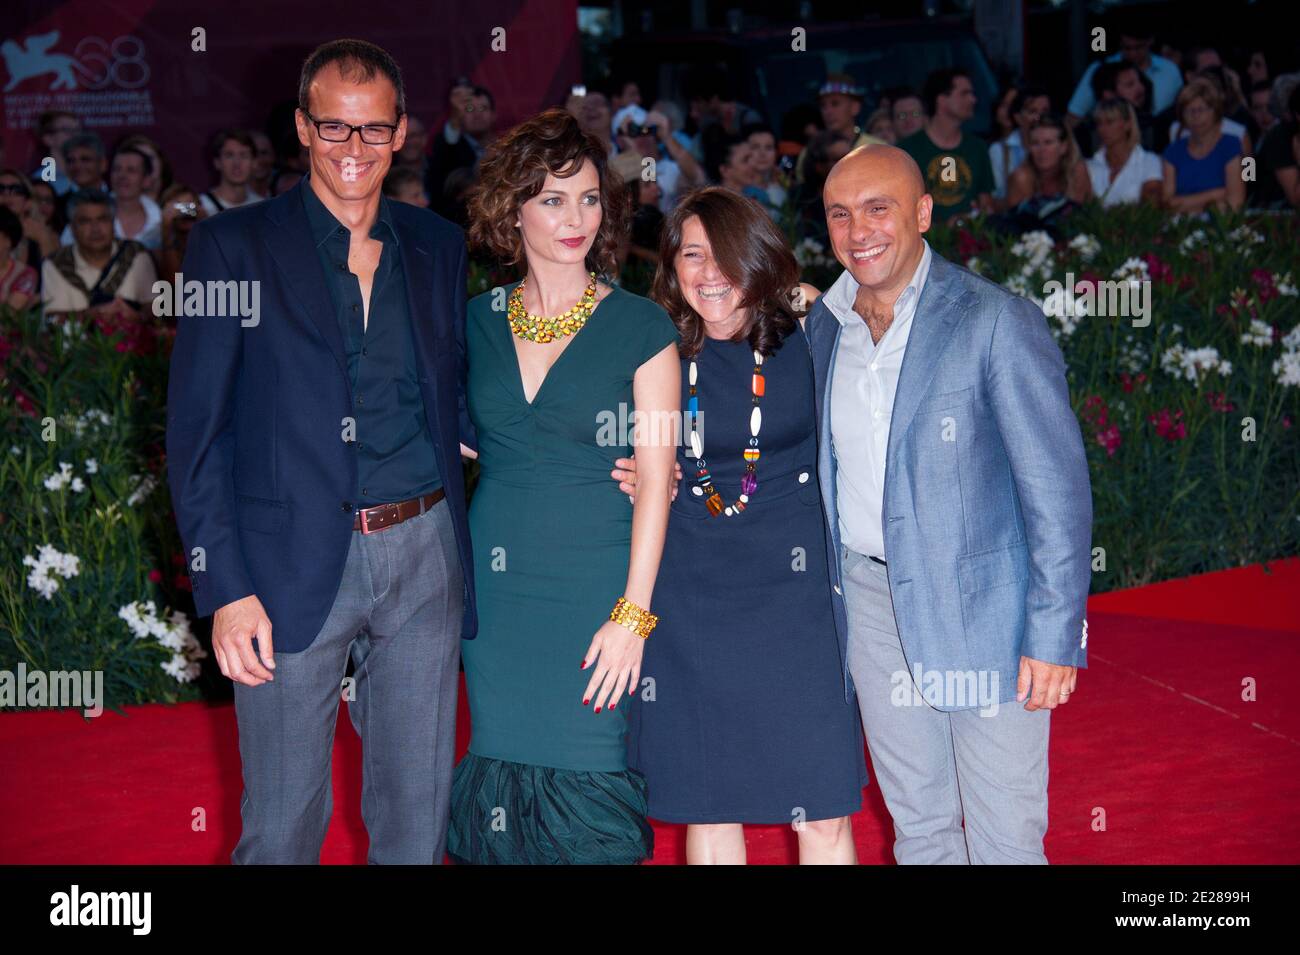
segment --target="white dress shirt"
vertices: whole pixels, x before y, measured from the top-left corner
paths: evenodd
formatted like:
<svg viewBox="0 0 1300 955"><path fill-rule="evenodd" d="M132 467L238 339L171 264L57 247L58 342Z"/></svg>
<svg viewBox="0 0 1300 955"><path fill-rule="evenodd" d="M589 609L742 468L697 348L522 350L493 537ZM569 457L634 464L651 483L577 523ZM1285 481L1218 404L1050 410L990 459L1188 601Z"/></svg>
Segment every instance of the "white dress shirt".
<svg viewBox="0 0 1300 955"><path fill-rule="evenodd" d="M911 279L895 303L893 321L878 343L873 343L867 323L853 308L859 286L847 269L822 297L842 326L832 374L830 410L833 453L837 460L837 504L842 544L860 553L885 559L882 514L887 449L895 393L915 311L927 277L932 255L928 242L924 242L924 252Z"/></svg>

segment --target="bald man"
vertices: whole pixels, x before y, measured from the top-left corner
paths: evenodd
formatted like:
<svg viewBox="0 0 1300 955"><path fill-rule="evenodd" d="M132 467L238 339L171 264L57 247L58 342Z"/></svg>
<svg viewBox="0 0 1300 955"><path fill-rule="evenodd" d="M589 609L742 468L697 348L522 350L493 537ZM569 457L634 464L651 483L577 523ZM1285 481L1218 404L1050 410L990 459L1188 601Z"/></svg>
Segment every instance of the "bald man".
<svg viewBox="0 0 1300 955"><path fill-rule="evenodd" d="M1045 863L1049 713L1069 699L1086 659L1085 603L1089 585L1091 494L1081 433L1070 403L1062 358L1039 308L935 254L924 239L934 207L916 163L901 148L872 144L855 149L835 166L823 189L833 253L846 270L809 312L805 330L813 352L819 427L819 476L827 520L835 618L848 695L855 691L876 775L895 825L898 863Z"/></svg>

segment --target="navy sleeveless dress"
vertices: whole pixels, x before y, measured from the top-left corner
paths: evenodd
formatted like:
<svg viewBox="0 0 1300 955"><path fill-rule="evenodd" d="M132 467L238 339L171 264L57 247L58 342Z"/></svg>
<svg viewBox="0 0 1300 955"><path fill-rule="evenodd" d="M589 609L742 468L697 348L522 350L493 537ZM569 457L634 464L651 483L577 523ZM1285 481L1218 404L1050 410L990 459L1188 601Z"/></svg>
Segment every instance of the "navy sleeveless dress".
<svg viewBox="0 0 1300 955"><path fill-rule="evenodd" d="M866 773L862 732L856 704L845 700L832 608L818 480L813 370L807 341L798 325L766 361L756 490L743 513L711 517L702 497L694 494L696 465L689 451L689 417L685 417L678 457L684 475L672 511L653 601L661 620L646 642L640 689L629 708L628 765L646 776L649 816L668 822L781 824L849 815L859 810ZM753 353L747 343L707 339L696 360L704 458L726 505L738 499L752 408ZM682 408L687 407L689 361L682 361Z"/></svg>

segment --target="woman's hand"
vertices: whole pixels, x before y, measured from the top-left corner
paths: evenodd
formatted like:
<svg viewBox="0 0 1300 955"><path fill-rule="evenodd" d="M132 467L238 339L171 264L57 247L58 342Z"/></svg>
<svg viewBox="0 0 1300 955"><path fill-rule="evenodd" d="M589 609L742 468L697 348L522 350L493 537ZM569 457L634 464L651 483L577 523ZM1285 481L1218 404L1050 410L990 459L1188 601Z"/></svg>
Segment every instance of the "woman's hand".
<svg viewBox="0 0 1300 955"><path fill-rule="evenodd" d="M615 461L616 469L610 472L611 477L619 481L619 490L628 495L631 503L635 504L635 488L637 481L636 463L634 458L620 458ZM675 500L678 494L679 486L682 476L680 461L674 461L674 479L670 488L670 502Z"/></svg>
<svg viewBox="0 0 1300 955"><path fill-rule="evenodd" d="M639 682L645 639L611 620L605 622L595 635L582 661L582 668L587 669L595 662L595 667L583 696L584 706L594 702L594 712L599 713L608 699L610 710L614 709L624 692L634 693Z"/></svg>

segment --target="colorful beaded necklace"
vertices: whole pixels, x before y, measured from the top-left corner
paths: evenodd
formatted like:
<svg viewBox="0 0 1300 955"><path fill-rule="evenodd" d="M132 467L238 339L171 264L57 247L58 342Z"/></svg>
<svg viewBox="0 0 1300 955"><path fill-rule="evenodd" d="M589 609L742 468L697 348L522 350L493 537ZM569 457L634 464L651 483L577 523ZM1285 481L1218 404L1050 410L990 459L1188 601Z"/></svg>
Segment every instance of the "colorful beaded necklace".
<svg viewBox="0 0 1300 955"><path fill-rule="evenodd" d="M763 356L756 349L753 353L754 367L751 382L752 404L748 445L742 452L746 467L741 480L741 494L733 504L727 506L716 489L704 458L698 422L699 408L697 389L698 371L695 359L690 360L688 376L688 411L690 418L690 449L697 462L696 485L691 489L694 495L702 497L711 516L721 513L731 517L742 512L757 489L756 464L760 456L758 437L762 422L760 400L766 390L762 370Z"/></svg>
<svg viewBox="0 0 1300 955"><path fill-rule="evenodd" d="M594 271L589 273L590 281L578 303L560 315L551 317L535 315L527 312L523 304L523 292L527 277L523 279L508 298L507 312L512 332L519 338L533 342L546 343L575 333L582 328L596 306L596 279Z"/></svg>

